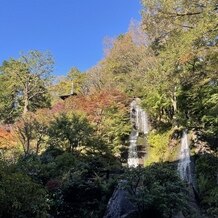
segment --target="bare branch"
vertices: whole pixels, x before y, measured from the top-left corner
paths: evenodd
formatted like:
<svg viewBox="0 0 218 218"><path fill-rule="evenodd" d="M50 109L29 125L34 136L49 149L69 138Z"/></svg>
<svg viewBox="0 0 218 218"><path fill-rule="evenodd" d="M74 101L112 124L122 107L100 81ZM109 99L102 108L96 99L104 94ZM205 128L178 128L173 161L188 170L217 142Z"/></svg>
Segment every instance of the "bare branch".
<svg viewBox="0 0 218 218"><path fill-rule="evenodd" d="M170 17L176 17L181 16L179 17L185 16L189 16L198 15L202 13L202 11L194 12L180 13L165 12L161 10L159 11L163 14L170 15Z"/></svg>

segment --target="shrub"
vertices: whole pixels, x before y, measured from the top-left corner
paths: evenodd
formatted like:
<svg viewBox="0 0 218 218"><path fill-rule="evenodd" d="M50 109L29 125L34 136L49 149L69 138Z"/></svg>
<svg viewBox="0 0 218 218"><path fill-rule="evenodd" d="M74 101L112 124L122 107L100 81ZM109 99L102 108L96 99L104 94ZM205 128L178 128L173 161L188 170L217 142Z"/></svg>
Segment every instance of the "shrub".
<svg viewBox="0 0 218 218"><path fill-rule="evenodd" d="M47 194L45 190L39 185L33 182L30 177L24 174L17 172L13 172L13 170L9 167L4 164L1 164L0 183L0 217L22 217L26 218L31 217L38 217L40 218L47 217L48 204L47 201Z"/></svg>
<svg viewBox="0 0 218 218"><path fill-rule="evenodd" d="M132 169L128 170L124 177L127 181L125 189L129 192L131 200L137 206L139 213L139 217L170 217L174 214L181 210L185 211L186 203L186 197L184 193L184 186L182 182L174 169L166 164L155 164L146 168L142 168Z"/></svg>
<svg viewBox="0 0 218 218"><path fill-rule="evenodd" d="M214 156L209 154L206 154L206 155L199 156L201 157L196 161L196 167L197 179L199 191L200 196L201 204L208 214L215 216L218 214L218 195L217 178L217 174L218 164L217 157Z"/></svg>

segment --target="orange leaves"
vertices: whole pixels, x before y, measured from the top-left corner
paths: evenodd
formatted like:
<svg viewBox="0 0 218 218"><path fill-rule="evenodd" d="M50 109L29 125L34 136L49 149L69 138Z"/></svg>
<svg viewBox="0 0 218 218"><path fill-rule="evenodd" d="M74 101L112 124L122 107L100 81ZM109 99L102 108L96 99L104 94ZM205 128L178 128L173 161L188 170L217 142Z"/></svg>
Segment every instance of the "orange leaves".
<svg viewBox="0 0 218 218"><path fill-rule="evenodd" d="M7 130L7 128L2 126L1 128L0 126L0 149L10 149L14 148L15 144L14 137L13 138L13 134L12 132Z"/></svg>
<svg viewBox="0 0 218 218"><path fill-rule="evenodd" d="M34 116L37 121L38 122L43 125L48 126L51 121L55 116L55 114L54 110L51 110L47 108L43 108L45 109L39 109L35 112Z"/></svg>
<svg viewBox="0 0 218 218"><path fill-rule="evenodd" d="M120 92L116 90L106 90L87 96L82 96L72 97L66 100L64 109L63 110L67 111L78 110L86 113L88 117L89 120L96 123L99 123L102 118L103 115L105 110L110 107L115 106L120 108L120 109L124 108L127 103L127 96L123 93Z"/></svg>
<svg viewBox="0 0 218 218"><path fill-rule="evenodd" d="M181 64L185 64L186 63L192 59L193 59L193 54L189 52L190 53L186 53L182 55L179 59L179 63Z"/></svg>

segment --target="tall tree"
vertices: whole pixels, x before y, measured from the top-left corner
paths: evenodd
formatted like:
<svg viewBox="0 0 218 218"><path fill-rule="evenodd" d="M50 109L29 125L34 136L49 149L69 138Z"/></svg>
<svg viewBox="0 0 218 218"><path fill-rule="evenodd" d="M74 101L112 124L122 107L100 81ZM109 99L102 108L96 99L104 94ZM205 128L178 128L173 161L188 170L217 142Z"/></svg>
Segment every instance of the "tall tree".
<svg viewBox="0 0 218 218"><path fill-rule="evenodd" d="M35 50L24 54L17 60L13 59L3 62L0 73L0 81L2 85L2 89L0 91L0 97L6 100L0 104L0 113L5 113L7 109L8 111L6 112L14 114L15 117L21 114L25 115L28 111L32 111L49 105L49 101L48 92L47 88L51 81L51 74L53 67L54 62L52 57L50 53L45 52L43 53ZM4 116L6 122L11 122L8 116Z"/></svg>
<svg viewBox="0 0 218 218"><path fill-rule="evenodd" d="M147 50L146 46L134 37L133 31L125 34L126 35L121 35L114 41L113 46L110 46L111 50L107 52L105 59L101 62L102 69L104 73L103 79L108 81L106 82L111 84L111 87L115 88L119 87L119 89L133 95L140 95L141 80L143 80L144 74L141 63L147 56Z"/></svg>
<svg viewBox="0 0 218 218"><path fill-rule="evenodd" d="M196 116L196 111L193 107L198 108L199 98L203 105L209 101L211 110L216 107L215 99L217 99L216 90L217 78L217 59L218 55L217 44L218 25L217 18L217 0L210 1L202 0L189 1L185 0L157 0L153 1L149 0L142 0L145 7L143 14L143 26L150 41L150 45L156 56L156 65L147 72L145 78L145 93L150 99L154 99L154 95L159 95L163 101L161 104L162 107L159 113L166 113L169 108L173 107L173 113L177 112L177 116L174 116L175 120L182 117L190 121L191 117ZM185 98L178 97L184 94L184 90L189 92L190 106L193 108L187 107L183 103L177 101ZM195 125L203 124L203 119L209 110L202 112L197 122L191 123ZM146 103L154 108L157 101L151 101L147 98ZM211 98L203 92L207 91L212 94ZM197 111L201 110L200 106ZM171 117L172 113L168 113ZM190 99L190 93L192 96ZM214 121L216 120L214 116Z"/></svg>

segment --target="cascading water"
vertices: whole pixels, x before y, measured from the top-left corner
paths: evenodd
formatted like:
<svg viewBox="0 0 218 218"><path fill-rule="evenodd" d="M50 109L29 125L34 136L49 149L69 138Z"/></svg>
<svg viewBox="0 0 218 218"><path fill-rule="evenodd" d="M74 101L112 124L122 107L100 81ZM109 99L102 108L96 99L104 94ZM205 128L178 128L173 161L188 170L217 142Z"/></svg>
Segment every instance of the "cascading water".
<svg viewBox="0 0 218 218"><path fill-rule="evenodd" d="M193 217L202 217L200 208L196 200L197 192L195 186L194 177L192 176L191 165L190 153L188 135L186 129L185 131L184 129L182 137L181 142L180 159L178 165L178 171L182 180L186 181L188 185L187 189L188 193L188 204L192 211Z"/></svg>
<svg viewBox="0 0 218 218"><path fill-rule="evenodd" d="M132 125L132 130L129 139L129 144L130 142L128 153L128 166L131 167L137 167L139 164L139 160L137 148L137 138L138 140L139 133L147 134L148 132L148 123L147 114L143 111L139 105L139 103L140 99L135 99L131 102L130 107L130 118ZM125 186L125 180L119 182L119 184L117 188L114 192L108 204L106 212L104 218L109 218L132 217L136 217L137 215L137 210L138 210L135 204L133 204L129 198L129 194L130 194L127 190L123 189L123 186Z"/></svg>
<svg viewBox="0 0 218 218"><path fill-rule="evenodd" d="M130 135L129 142L130 142L128 154L128 166L131 167L137 167L139 164L139 160L137 150L137 140L139 133L147 134L148 132L148 120L147 115L139 105L136 98L131 102L130 107L130 115L132 126L133 126L132 131Z"/></svg>
<svg viewBox="0 0 218 218"><path fill-rule="evenodd" d="M148 125L148 117L146 112L142 110L142 116L141 114L142 120L142 131L145 135L146 134L148 133L148 128L149 130Z"/></svg>
<svg viewBox="0 0 218 218"><path fill-rule="evenodd" d="M179 162L178 167L178 171L182 180L186 181L188 184L192 184L191 166L190 153L189 147L189 143L188 138L187 131L183 131L183 135L181 141L181 146Z"/></svg>
<svg viewBox="0 0 218 218"><path fill-rule="evenodd" d="M134 130L132 130L132 133L131 131L129 142L130 142L128 154L128 166L131 167L137 167L139 165L139 161L137 151L137 145L138 131Z"/></svg>

